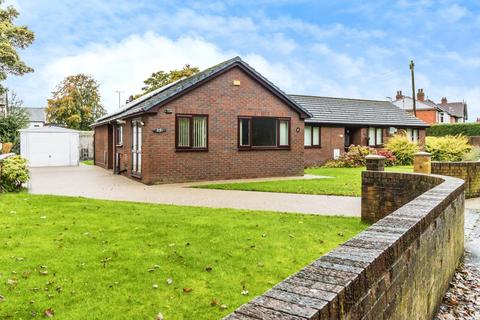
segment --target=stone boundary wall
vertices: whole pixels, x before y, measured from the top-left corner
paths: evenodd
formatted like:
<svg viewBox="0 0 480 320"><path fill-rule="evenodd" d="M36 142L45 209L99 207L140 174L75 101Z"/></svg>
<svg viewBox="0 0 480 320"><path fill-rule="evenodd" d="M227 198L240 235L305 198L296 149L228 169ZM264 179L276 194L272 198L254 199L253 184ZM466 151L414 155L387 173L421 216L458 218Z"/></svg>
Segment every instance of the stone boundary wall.
<svg viewBox="0 0 480 320"><path fill-rule="evenodd" d="M480 197L480 162L466 161L464 162L432 162L431 166L431 170L432 174L435 174L449 176L459 178L465 181L465 197L467 198Z"/></svg>
<svg viewBox="0 0 480 320"><path fill-rule="evenodd" d="M303 320L310 319L432 319L441 300L464 250L464 182L455 178L402 173L372 172L363 175L369 178L371 174L384 189L376 188L377 192L388 192L386 181L391 181L393 176L404 181L424 180L426 186L431 181L431 188L424 193L423 188L415 189L414 199L371 226L361 233L283 281L259 297L242 306L224 319L233 320L278 319Z"/></svg>

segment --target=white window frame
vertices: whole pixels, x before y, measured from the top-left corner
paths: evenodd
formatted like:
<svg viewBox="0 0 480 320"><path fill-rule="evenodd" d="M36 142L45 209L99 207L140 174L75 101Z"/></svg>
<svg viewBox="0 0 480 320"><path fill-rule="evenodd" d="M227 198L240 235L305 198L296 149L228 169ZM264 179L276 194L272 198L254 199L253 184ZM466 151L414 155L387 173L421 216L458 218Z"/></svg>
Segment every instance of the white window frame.
<svg viewBox="0 0 480 320"><path fill-rule="evenodd" d="M139 120L133 120L132 123L132 147L131 151L132 157L132 164L131 171L132 169L132 174L137 175L141 175L142 171L142 127L143 123Z"/></svg>

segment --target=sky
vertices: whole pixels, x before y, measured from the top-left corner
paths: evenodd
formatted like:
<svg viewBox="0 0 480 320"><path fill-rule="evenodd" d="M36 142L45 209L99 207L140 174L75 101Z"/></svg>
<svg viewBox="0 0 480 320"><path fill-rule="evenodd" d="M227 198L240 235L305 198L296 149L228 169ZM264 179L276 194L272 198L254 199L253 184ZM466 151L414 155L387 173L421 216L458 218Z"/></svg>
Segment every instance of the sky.
<svg viewBox="0 0 480 320"><path fill-rule="evenodd" d="M161 70L168 71L189 64L203 69L238 55L283 90L288 93L371 99L395 98L395 91L400 90L411 96L409 61L415 60L416 88L424 88L426 96L438 102L445 96L450 101L467 101L470 120L475 120L480 113L480 1L424 0L380 0L376 1L354 0L307 1L269 0L184 1L136 0L97 1L93 0L6 0L7 4L15 6L21 13L16 23L28 26L37 35L34 44L21 52L21 56L36 72L20 77L9 76L5 84L16 92L28 107L45 107L52 91L64 77L78 73L89 74L99 82L102 102L109 113L118 109L118 91L122 91L121 100L140 92L144 81L151 73Z"/></svg>

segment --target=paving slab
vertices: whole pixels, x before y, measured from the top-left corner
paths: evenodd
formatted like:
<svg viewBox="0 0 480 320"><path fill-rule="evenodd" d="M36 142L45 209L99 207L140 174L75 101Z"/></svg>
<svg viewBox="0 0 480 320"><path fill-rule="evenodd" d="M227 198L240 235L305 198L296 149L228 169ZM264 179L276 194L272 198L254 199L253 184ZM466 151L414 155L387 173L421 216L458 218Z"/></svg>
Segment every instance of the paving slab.
<svg viewBox="0 0 480 320"><path fill-rule="evenodd" d="M29 184L29 191L34 194L42 194L76 196L99 199L129 201L166 204L200 206L218 208L226 208L303 213L310 214L356 216L360 218L361 208L361 198L355 197L279 193L191 188L195 183L167 184L148 186L120 175L115 175L110 171L95 166L81 165L77 167L63 167L31 168L31 180ZM228 182L297 179L313 179L312 175L304 177L292 177L257 179L227 180Z"/></svg>

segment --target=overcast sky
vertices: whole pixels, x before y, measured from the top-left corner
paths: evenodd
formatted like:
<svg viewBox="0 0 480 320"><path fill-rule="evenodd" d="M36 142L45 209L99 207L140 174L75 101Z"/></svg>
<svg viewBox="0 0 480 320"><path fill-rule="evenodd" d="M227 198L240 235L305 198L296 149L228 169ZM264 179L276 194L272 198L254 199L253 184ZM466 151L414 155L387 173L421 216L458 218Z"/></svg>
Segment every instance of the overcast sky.
<svg viewBox="0 0 480 320"><path fill-rule="evenodd" d="M21 53L24 60L35 69L34 73L20 78L10 77L6 84L16 91L28 107L44 107L53 89L65 76L77 73L91 74L100 84L102 101L108 112L118 108L117 90L123 91L122 100L140 91L143 82L152 72L180 68L187 63L203 69L232 57L238 55L281 88L288 93L361 98L383 99L394 96L397 89L411 94L408 63L410 59L415 59L417 88L424 88L427 96L436 101L445 96L451 101L466 100L469 104L470 120L480 116L480 1L420 0L382 0L374 1L356 0L300 1L251 0L207 1L202 4L198 1L121 0L111 1L81 0L9 0L21 13L18 23L27 25L37 34L35 43Z"/></svg>

